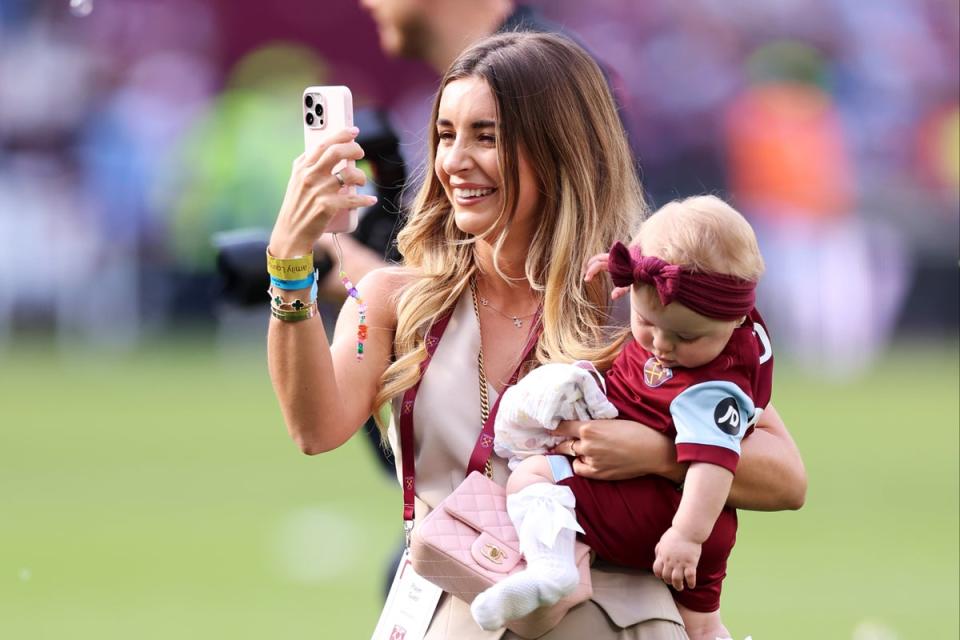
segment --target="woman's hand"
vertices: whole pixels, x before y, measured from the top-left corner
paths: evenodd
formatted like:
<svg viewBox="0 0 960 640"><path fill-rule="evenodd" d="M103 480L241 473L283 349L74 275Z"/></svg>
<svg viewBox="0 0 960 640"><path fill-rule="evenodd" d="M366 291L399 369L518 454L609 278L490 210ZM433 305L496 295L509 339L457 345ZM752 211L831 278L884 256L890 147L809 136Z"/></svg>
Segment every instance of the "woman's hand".
<svg viewBox="0 0 960 640"><path fill-rule="evenodd" d="M562 421L552 433L569 439L555 446L552 453L574 456L573 468L575 473L584 477L602 480L618 480L632 478L647 474L661 475L677 482L682 481L687 466L677 463L673 442L661 433L632 421L620 420L596 420L592 421Z"/></svg>
<svg viewBox="0 0 960 640"><path fill-rule="evenodd" d="M364 157L364 151L354 140L359 130L354 127L335 132L326 137L320 143L297 158L294 162L286 193L271 236L270 249L272 255L283 258L305 255L312 251L314 244L337 211L368 206L376 202L375 196L358 195L349 193L349 187L365 185L366 175L356 167L348 166L338 172L339 178L333 174L333 168L343 160L358 160Z"/></svg>
<svg viewBox="0 0 960 640"><path fill-rule="evenodd" d="M638 423L621 420L600 420L596 421L562 421L552 433L568 439L554 447L553 453L575 457L574 472L585 477L602 480L626 479L648 474L658 475L679 483L684 481L688 464L676 462L676 452L672 440L659 432ZM798 509L804 504L807 487L807 478L803 463L795 444L776 410L771 404L763 413L754 433L743 440L741 456L726 505L741 509L767 511Z"/></svg>

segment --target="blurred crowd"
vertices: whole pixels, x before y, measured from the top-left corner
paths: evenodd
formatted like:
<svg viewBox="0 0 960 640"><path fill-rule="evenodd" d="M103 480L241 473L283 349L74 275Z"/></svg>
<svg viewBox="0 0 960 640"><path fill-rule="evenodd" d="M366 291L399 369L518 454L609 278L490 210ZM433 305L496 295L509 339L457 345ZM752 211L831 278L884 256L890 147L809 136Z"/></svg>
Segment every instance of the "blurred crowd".
<svg viewBox="0 0 960 640"><path fill-rule="evenodd" d="M40 326L65 341L129 347L186 319L215 321L218 310L212 237L220 231L271 227L293 160L303 147L297 99L308 84L349 84L357 103L387 108L413 173L422 153L423 126L436 77L427 67L387 59L378 47L373 24L355 0L240 2L224 0L0 0L0 343ZM662 0L558 0L527 3L574 32L613 70L645 185L654 204L705 191L727 197L752 220L768 263L760 301L781 347L813 365L853 372L897 331L956 337L960 199L960 9L956 0Z"/></svg>

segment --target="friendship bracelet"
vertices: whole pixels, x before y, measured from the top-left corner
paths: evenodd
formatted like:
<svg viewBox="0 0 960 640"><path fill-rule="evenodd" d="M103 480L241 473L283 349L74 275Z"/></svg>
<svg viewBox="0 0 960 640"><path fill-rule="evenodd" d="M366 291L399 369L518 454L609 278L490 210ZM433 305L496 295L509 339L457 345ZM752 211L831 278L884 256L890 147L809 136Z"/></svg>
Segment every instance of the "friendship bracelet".
<svg viewBox="0 0 960 640"><path fill-rule="evenodd" d="M310 273L307 277L297 280L287 280L271 276L271 284L281 289L288 290L294 290L303 289L315 284L316 279L314 273Z"/></svg>
<svg viewBox="0 0 960 640"><path fill-rule="evenodd" d="M268 248L266 252L267 270L272 277L282 280L290 280L295 281L304 279L314 272L314 261L312 253L305 255L287 259L277 258L271 255Z"/></svg>

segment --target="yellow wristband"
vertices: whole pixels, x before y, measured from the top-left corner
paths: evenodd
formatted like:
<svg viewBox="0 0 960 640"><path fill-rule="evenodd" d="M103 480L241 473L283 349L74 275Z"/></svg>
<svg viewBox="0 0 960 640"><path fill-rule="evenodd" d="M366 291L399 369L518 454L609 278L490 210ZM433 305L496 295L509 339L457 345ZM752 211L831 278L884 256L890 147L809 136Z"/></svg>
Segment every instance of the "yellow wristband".
<svg viewBox="0 0 960 640"><path fill-rule="evenodd" d="M307 278L314 270L313 253L288 259L284 259L273 257L267 249L266 255L267 263L267 270L270 275L278 279L295 281Z"/></svg>

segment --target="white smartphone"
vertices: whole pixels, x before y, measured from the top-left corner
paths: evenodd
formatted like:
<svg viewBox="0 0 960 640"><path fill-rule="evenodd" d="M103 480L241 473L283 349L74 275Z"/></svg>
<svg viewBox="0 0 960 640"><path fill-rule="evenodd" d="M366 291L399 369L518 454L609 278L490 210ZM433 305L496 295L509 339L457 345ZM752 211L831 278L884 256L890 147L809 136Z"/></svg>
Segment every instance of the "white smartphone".
<svg viewBox="0 0 960 640"><path fill-rule="evenodd" d="M347 86L311 86L304 90L301 102L304 131L305 147L308 151L330 132L353 126L352 94ZM333 233L348 233L357 229L359 214L357 209L345 209L337 212L323 231ZM334 174L347 166L354 167L356 162L352 160L339 162L330 173ZM352 186L346 188L352 194L356 194L356 188Z"/></svg>

